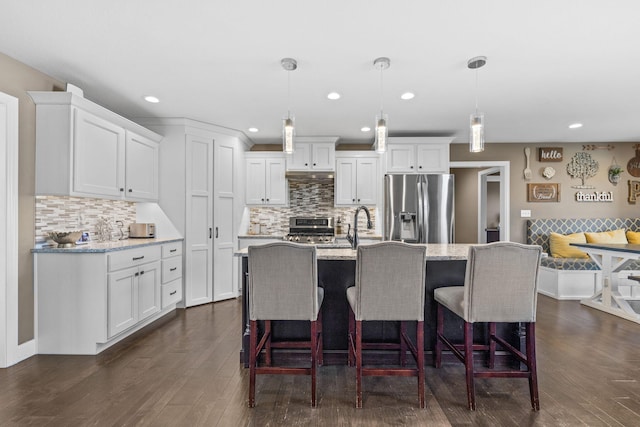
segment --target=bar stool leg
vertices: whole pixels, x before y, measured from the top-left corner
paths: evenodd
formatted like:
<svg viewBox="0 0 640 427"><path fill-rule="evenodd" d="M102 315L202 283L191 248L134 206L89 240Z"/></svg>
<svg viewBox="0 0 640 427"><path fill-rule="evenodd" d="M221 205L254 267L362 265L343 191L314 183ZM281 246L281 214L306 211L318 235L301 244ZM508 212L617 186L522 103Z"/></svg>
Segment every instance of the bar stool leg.
<svg viewBox="0 0 640 427"><path fill-rule="evenodd" d="M348 336L348 366L354 366L355 362L355 314L351 308L349 308L349 324L348 329L349 327Z"/></svg>
<svg viewBox="0 0 640 427"><path fill-rule="evenodd" d="M355 342L356 340L356 356L355 354L356 362L356 408L362 408L362 321L356 321Z"/></svg>
<svg viewBox="0 0 640 427"><path fill-rule="evenodd" d="M406 322L404 321L400 321L400 366L404 367L405 365L406 367L406 359L407 345L405 340L406 334Z"/></svg>
<svg viewBox="0 0 640 427"><path fill-rule="evenodd" d="M539 411L540 407L538 391L537 376L537 369L535 345L535 323L530 322L526 324L526 341L527 363L530 372L529 379L529 384L532 408L535 411Z"/></svg>
<svg viewBox="0 0 640 427"><path fill-rule="evenodd" d="M496 323L491 321L488 325L489 331L489 368L493 369L495 365L496 342L494 338L496 335Z"/></svg>
<svg viewBox="0 0 640 427"><path fill-rule="evenodd" d="M440 369L441 365L442 347L443 345L440 337L443 336L444 330L444 310L441 304L437 303L437 318L436 325L437 327L435 351L435 367Z"/></svg>
<svg viewBox="0 0 640 427"><path fill-rule="evenodd" d="M468 405L470 410L476 410L475 400L474 379L473 354L473 323L464 322L464 351L465 365L467 389Z"/></svg>
<svg viewBox="0 0 640 427"><path fill-rule="evenodd" d="M424 325L422 321L418 321L416 328L416 345L417 351L418 385L418 390L420 407L422 410L425 406L425 382L424 359Z"/></svg>
<svg viewBox="0 0 640 427"><path fill-rule="evenodd" d="M255 407L255 397L256 375L256 365L257 363L256 358L257 336L257 322L253 320L250 323L250 341L249 352L250 350L249 359L250 376L249 397L248 406L252 408Z"/></svg>
<svg viewBox="0 0 640 427"><path fill-rule="evenodd" d="M317 346L318 334L317 321L311 321L311 341L310 345L311 359L311 406L316 408L316 390L317 368Z"/></svg>

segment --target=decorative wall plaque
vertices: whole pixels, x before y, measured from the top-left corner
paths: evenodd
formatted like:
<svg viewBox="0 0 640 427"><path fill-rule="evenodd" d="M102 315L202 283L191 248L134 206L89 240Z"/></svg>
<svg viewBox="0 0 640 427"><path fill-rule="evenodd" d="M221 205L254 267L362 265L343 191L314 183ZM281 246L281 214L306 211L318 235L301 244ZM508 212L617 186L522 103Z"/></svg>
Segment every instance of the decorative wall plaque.
<svg viewBox="0 0 640 427"><path fill-rule="evenodd" d="M560 183L528 183L527 186L528 202L560 202Z"/></svg>
<svg viewBox="0 0 640 427"><path fill-rule="evenodd" d="M538 160L541 162L561 162L563 159L563 147L538 147Z"/></svg>
<svg viewBox="0 0 640 427"><path fill-rule="evenodd" d="M573 185L572 188L583 189L590 189L594 188L593 186L584 184L586 179L595 176L599 168L599 163L591 157L590 153L582 152L578 152L572 157L566 168L568 174L573 178L581 178L581 185Z"/></svg>
<svg viewBox="0 0 640 427"><path fill-rule="evenodd" d="M627 166L627 171L634 177L640 177L640 145L636 145L634 146L635 150L635 157L628 161Z"/></svg>
<svg viewBox="0 0 640 427"><path fill-rule="evenodd" d="M629 192L628 201L632 204L636 204L638 198L639 200L640 196L640 181L628 180Z"/></svg>

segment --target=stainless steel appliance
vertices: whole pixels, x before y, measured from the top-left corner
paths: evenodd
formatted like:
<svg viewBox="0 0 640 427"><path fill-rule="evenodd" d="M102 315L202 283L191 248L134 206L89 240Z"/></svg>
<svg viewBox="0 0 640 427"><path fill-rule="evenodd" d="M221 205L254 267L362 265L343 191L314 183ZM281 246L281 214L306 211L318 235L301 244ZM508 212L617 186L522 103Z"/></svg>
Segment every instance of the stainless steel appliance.
<svg viewBox="0 0 640 427"><path fill-rule="evenodd" d="M291 217L289 223L289 233L282 239L289 241L300 243L320 244L335 243L335 237L334 218L330 217Z"/></svg>
<svg viewBox="0 0 640 427"><path fill-rule="evenodd" d="M132 223L129 227L129 238L155 238L155 223Z"/></svg>
<svg viewBox="0 0 640 427"><path fill-rule="evenodd" d="M411 243L453 243L454 235L454 176L450 174L389 174L385 176L384 189L384 217L383 234L384 240L396 240Z"/></svg>

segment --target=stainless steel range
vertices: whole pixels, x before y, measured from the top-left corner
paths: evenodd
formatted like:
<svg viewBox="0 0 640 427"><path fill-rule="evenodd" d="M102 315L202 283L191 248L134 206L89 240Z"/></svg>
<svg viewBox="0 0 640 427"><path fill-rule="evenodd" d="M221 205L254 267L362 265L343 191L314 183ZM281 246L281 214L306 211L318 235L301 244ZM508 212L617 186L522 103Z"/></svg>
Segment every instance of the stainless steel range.
<svg viewBox="0 0 640 427"><path fill-rule="evenodd" d="M289 233L282 239L289 241L300 243L320 244L335 243L335 237L334 218L324 217L292 217L290 220Z"/></svg>

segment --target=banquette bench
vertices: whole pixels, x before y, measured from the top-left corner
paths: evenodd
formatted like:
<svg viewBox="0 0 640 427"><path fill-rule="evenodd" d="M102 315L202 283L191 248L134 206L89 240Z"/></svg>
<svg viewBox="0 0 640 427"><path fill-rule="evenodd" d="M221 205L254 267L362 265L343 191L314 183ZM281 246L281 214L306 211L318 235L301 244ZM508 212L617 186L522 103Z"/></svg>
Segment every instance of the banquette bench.
<svg viewBox="0 0 640 427"><path fill-rule="evenodd" d="M588 257L582 258L553 256L551 249L551 233L557 233L564 236L576 233L594 233L611 232L615 230L622 230L636 232L640 231L640 218L582 218L580 219L535 219L527 220L527 243L540 245L549 256L542 258L539 279L539 293L558 299L577 299L588 298L598 291L601 281L601 271L595 262ZM631 270L640 270L640 261L630 261L618 269L621 286Z"/></svg>

